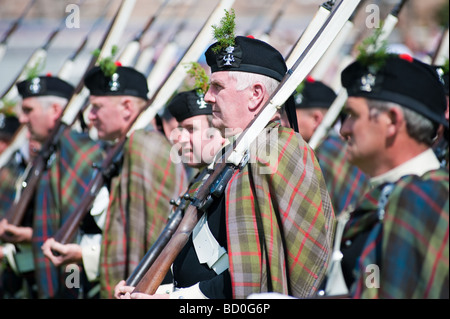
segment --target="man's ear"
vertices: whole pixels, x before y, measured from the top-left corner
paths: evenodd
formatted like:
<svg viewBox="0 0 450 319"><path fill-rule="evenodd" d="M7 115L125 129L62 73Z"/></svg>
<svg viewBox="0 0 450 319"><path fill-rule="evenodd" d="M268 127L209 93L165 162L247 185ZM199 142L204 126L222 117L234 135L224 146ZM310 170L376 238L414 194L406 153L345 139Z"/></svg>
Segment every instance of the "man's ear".
<svg viewBox="0 0 450 319"><path fill-rule="evenodd" d="M404 116L403 112L399 109L395 107L392 107L387 113L388 117L388 121L389 121L387 130L388 136L392 136L396 134L400 129L404 122Z"/></svg>
<svg viewBox="0 0 450 319"><path fill-rule="evenodd" d="M320 124L322 121L324 117L324 112L323 112L319 109L314 109L312 112L312 117L314 121L314 129L318 129L317 128Z"/></svg>
<svg viewBox="0 0 450 319"><path fill-rule="evenodd" d="M125 120L129 120L133 115L133 110L134 110L133 106L133 102L131 98L125 96L120 100L120 104L122 108L122 115Z"/></svg>
<svg viewBox="0 0 450 319"><path fill-rule="evenodd" d="M62 104L56 103L52 103L50 107L51 111L51 115L52 119L56 122L61 116L63 112L63 106L60 105Z"/></svg>
<svg viewBox="0 0 450 319"><path fill-rule="evenodd" d="M261 105L263 101L266 94L266 90L265 86L258 82L256 82L251 86L249 106L249 110L253 112L257 110Z"/></svg>

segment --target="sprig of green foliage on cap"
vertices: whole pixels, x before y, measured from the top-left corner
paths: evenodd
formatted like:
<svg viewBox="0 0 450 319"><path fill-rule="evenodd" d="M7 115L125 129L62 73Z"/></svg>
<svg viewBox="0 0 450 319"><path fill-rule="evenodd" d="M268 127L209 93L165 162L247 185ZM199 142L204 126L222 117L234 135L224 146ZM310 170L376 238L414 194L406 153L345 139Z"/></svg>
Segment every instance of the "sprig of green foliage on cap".
<svg viewBox="0 0 450 319"><path fill-rule="evenodd" d="M45 67L46 61L44 60L46 59L42 57L38 60L37 60L35 64L28 66L27 66L25 70L26 78L27 81L31 81L33 79L37 77L41 74Z"/></svg>
<svg viewBox="0 0 450 319"><path fill-rule="evenodd" d="M228 47L235 45L235 26L236 28L235 19L235 13L234 9L231 9L231 12L225 10L225 15L220 22L220 26L213 25L213 34L218 44L212 49L214 53L218 53Z"/></svg>
<svg viewBox="0 0 450 319"><path fill-rule="evenodd" d="M367 67L371 73L377 73L385 64L387 59L390 55L387 50L387 40L380 41L380 37L383 31L382 27L376 28L373 35L367 38L362 41L358 48L359 53L356 59L361 64Z"/></svg>
<svg viewBox="0 0 450 319"><path fill-rule="evenodd" d="M204 68L197 62L190 62L192 63L188 63L188 67L190 66L189 71L188 69L187 74L195 81L194 83L194 87L197 91L198 94L205 95L209 88L209 78Z"/></svg>
<svg viewBox="0 0 450 319"><path fill-rule="evenodd" d="M98 59L97 61L98 65L105 76L106 77L110 77L116 72L118 65L121 65L119 63L115 62L115 55L116 55L118 51L118 47L114 44L111 49L111 56L107 56L101 59L99 59L101 51L98 49L94 50L92 54Z"/></svg>

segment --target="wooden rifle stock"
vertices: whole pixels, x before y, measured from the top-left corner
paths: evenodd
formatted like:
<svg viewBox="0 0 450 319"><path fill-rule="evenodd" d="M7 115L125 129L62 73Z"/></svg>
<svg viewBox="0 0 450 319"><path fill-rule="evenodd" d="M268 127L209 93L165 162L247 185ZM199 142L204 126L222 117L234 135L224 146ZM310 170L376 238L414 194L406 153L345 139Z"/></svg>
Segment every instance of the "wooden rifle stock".
<svg viewBox="0 0 450 319"><path fill-rule="evenodd" d="M16 200L6 213L4 217L8 222L9 224L17 226L21 224L22 221L28 207L34 195L35 190L39 182L42 173L45 168L47 162L54 150L56 143L54 140L58 138L59 134L62 134L63 127L59 125L59 130L57 134L54 134L52 139L49 139L43 147L38 156L34 159L32 167L28 176L24 190L21 194L20 199Z"/></svg>
<svg viewBox="0 0 450 319"><path fill-rule="evenodd" d="M194 228L203 214L217 197L221 196L225 190L227 184L236 171L245 167L247 158L244 154L250 144L264 128L276 112L282 105L317 62L329 45L328 41L332 41L356 7L359 1L346 1L347 5L343 5L344 1L341 1L337 7L326 20L322 27L297 60L292 69L286 74L276 90L244 131L228 149L217 164L211 174L201 185L196 196L186 210L184 217L177 230L159 256L133 291L149 294L154 294L176 258L187 242ZM337 16L338 9L342 13L342 17Z"/></svg>
<svg viewBox="0 0 450 319"><path fill-rule="evenodd" d="M141 281L145 274L153 264L169 241L175 233L183 217L185 207L192 198L189 194L189 189L183 196L179 198L179 202L175 201L171 201L174 206L176 206L175 210L172 212L168 222L155 242L151 247L130 276L126 281L126 286L136 286ZM204 168L195 180L197 181L206 179L209 174L209 170Z"/></svg>
<svg viewBox="0 0 450 319"><path fill-rule="evenodd" d="M164 90L166 95L169 90L171 95L176 88L168 87L173 83L169 80L175 77L175 72L181 68L187 55L191 55L200 50L197 47L192 49L188 49L183 58L179 61L178 66L173 69L168 80L164 81L164 84L160 85L155 93L138 115L130 124L126 131L129 133L123 136L109 152L103 162L100 170L91 181L88 187L90 191L84 194L79 206L72 213L61 228L57 232L54 236L55 240L63 244L66 244L73 240L80 223L89 210L99 190L104 183L105 179L117 163L122 154L123 147L127 140L128 134L130 134L136 129L136 124L150 107L154 108L155 101L160 101L165 98L160 96L160 92ZM151 119L147 117L145 123L149 123ZM224 3L230 3L231 7L231 1L229 0ZM198 40L198 36L194 41L194 43ZM191 43L191 48L194 46Z"/></svg>
<svg viewBox="0 0 450 319"><path fill-rule="evenodd" d="M233 165L228 165L222 160L216 167L212 173L201 185L193 201L184 212L184 216L176 231L146 273L135 287L134 292L141 292L149 294L154 294L166 275L175 259L188 241L192 231L200 219L206 209L212 204L214 197L219 196L225 189L226 185L238 168Z"/></svg>
<svg viewBox="0 0 450 319"><path fill-rule="evenodd" d="M145 274L148 270L153 264L178 228L179 225L183 217L183 209L179 208L176 208L173 213L171 217L163 230L155 242L152 246L147 252L138 265L126 281L126 286L136 286L142 279Z"/></svg>
<svg viewBox="0 0 450 319"><path fill-rule="evenodd" d="M166 275L175 259L186 244L193 229L198 222L201 216L194 206L189 206L185 213L185 215L182 220L175 233L161 252L153 264L136 286L133 292L140 292L148 294L154 294Z"/></svg>

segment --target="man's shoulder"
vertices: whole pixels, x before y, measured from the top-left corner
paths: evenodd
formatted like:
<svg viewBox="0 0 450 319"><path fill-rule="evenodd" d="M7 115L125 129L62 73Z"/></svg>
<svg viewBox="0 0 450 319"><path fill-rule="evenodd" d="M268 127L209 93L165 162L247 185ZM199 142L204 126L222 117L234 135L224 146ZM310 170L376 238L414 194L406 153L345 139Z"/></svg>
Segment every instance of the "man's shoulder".
<svg viewBox="0 0 450 319"><path fill-rule="evenodd" d="M423 188L427 187L429 188L434 185L437 187L443 187L448 189L449 185L449 178L448 171L443 168L438 168L440 169L432 170L427 172L421 176L413 175L408 175L404 176L398 180L396 184L401 188Z"/></svg>
<svg viewBox="0 0 450 319"><path fill-rule="evenodd" d="M392 197L391 201L399 210L404 209L407 214L414 214L415 211L422 216L426 210L427 215L431 215L433 211L439 214L448 204L449 198L449 181L448 172L444 169L439 169L428 172L422 176L412 175L408 175L401 178L397 181L391 196Z"/></svg>

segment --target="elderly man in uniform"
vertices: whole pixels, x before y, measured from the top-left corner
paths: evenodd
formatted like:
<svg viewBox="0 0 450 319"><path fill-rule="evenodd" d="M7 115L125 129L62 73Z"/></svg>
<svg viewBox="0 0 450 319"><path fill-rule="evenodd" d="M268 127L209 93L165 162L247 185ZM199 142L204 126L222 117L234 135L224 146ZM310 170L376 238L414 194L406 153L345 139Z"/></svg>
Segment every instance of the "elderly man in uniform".
<svg viewBox="0 0 450 319"><path fill-rule="evenodd" d="M326 186L317 160L305 141L291 129L280 126L278 113L256 140L260 143L251 145L249 162L232 176L222 196L214 201L195 228L191 237L173 264L174 279L176 291L166 296L172 298L245 298L253 293L270 291L302 297L312 296L321 283L331 250L332 232L334 216ZM266 43L250 37L232 36L233 44L222 45L220 40L209 47L205 54L207 62L211 69L210 86L204 100L212 106L212 123L226 139L234 140L258 113L278 86L287 70L284 59L278 51ZM206 236L214 243L212 250L220 253L211 258L211 249L205 251L198 239ZM165 296L133 293L131 298L151 297L160 298ZM272 150L267 155L266 149Z"/></svg>
<svg viewBox="0 0 450 319"><path fill-rule="evenodd" d="M8 223L5 218L2 222L2 238L10 242L19 243L32 242L32 258L26 258L24 246L20 250L20 262L16 265L30 271L34 269L38 298L69 297L77 297L78 289L68 291L65 286L65 275L50 264L44 257L41 250L42 243L58 229L62 221L72 210L85 191L84 187L89 181L92 175L92 164L101 158L101 149L99 145L91 140L87 134L76 132L68 128L63 133L60 139L56 142L55 149L47 161L34 194L35 201L29 203L30 210L26 213L21 225L13 225ZM30 140L42 145L46 143L51 133L54 129L68 101L72 96L74 89L72 85L49 74L45 76L36 76L16 84L22 99L22 112L19 118L21 123L27 126L30 136ZM21 192L27 192L26 188Z"/></svg>
<svg viewBox="0 0 450 319"><path fill-rule="evenodd" d="M143 129L134 131L127 139L123 149L123 155L119 162L117 171L107 178L105 185L101 190L91 211L102 240L88 246L73 244L62 245L53 239L47 241L43 248L47 257L57 264L64 264L73 260L82 261L85 268L90 270L90 281L100 280L100 298L113 298L115 284L122 279L128 277L160 233L170 211L170 199L175 198L186 186L186 178L183 165L174 163L170 159L171 144L164 135L149 125ZM116 65L115 71L110 74L99 66L90 70L84 80L86 86L90 91L90 101L92 106L88 118L96 129L101 140L113 143L127 134L130 126L146 105L148 91L146 78L133 68ZM54 256L52 251L58 251L62 256Z"/></svg>
<svg viewBox="0 0 450 319"><path fill-rule="evenodd" d="M349 95L345 109L347 116L340 131L348 143L347 154L349 160L369 175L372 188L349 215L342 217L342 233L336 238L337 250L335 256L344 256L331 263L340 263L346 291L354 298L449 298L449 249L448 245L449 221L449 183L448 170L442 169L431 147L440 124L449 127L445 118L446 102L445 92L435 69L406 55L378 55L378 59L369 54L366 58L361 57L342 72L341 80Z"/></svg>

